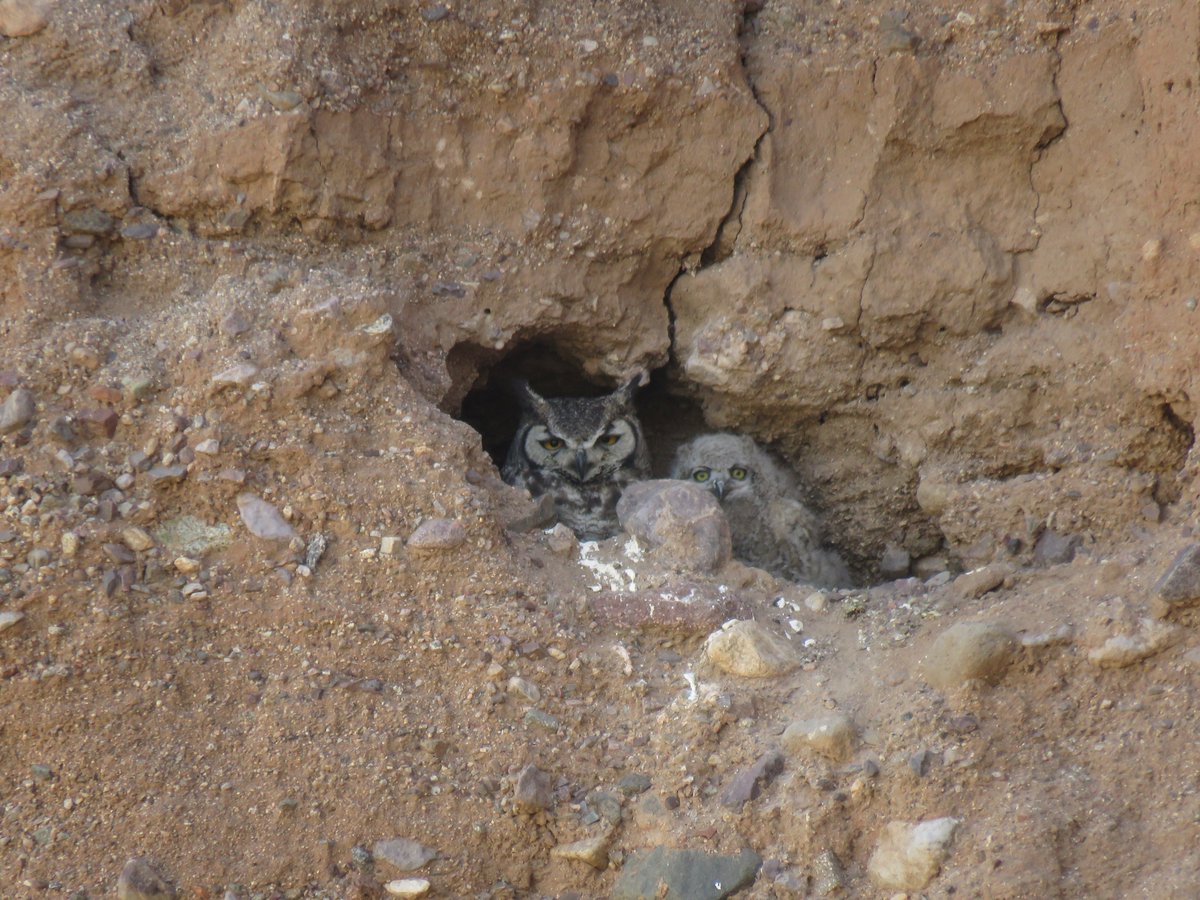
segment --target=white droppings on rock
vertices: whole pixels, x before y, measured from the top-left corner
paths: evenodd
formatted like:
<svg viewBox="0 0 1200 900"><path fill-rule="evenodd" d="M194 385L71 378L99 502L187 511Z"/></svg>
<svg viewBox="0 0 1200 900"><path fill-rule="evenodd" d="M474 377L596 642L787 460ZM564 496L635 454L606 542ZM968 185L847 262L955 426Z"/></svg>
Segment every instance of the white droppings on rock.
<svg viewBox="0 0 1200 900"><path fill-rule="evenodd" d="M945 817L913 824L901 821L893 821L884 827L868 864L868 872L872 882L882 889L917 891L926 887L938 873L948 854L949 846L960 819Z"/></svg>

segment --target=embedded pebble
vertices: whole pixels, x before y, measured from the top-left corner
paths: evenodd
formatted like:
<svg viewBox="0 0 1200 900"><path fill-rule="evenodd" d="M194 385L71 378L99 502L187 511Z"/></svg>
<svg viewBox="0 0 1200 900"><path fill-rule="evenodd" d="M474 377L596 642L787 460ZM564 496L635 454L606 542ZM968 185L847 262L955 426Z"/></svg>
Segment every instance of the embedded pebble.
<svg viewBox="0 0 1200 900"><path fill-rule="evenodd" d="M425 21L430 23L440 21L448 16L450 11L448 7L442 4L438 4L424 7L421 11L421 16Z"/></svg>
<svg viewBox="0 0 1200 900"><path fill-rule="evenodd" d="M811 749L836 762L844 761L852 754L858 739L857 730L851 718L843 713L834 713L824 716L793 722L785 730L781 738L781 745L790 752L796 752L805 749Z"/></svg>
<svg viewBox="0 0 1200 900"><path fill-rule="evenodd" d="M122 542L131 550L136 551L145 551L151 549L154 545L154 539L143 529L136 526L131 526L122 530L121 535Z"/></svg>
<svg viewBox="0 0 1200 900"><path fill-rule="evenodd" d="M389 881L384 886L385 891L392 896L403 897L421 897L431 889L431 882L424 878L406 878Z"/></svg>
<svg viewBox="0 0 1200 900"><path fill-rule="evenodd" d="M583 862L594 868L602 870L607 866L609 858L608 853L608 847L611 839L608 833L556 846L550 851L552 857Z"/></svg>
<svg viewBox="0 0 1200 900"><path fill-rule="evenodd" d="M893 821L884 827L868 863L868 873L872 882L879 888L891 890L919 891L926 887L938 873L948 854L949 845L960 820L946 817L913 824L901 821Z"/></svg>
<svg viewBox="0 0 1200 900"><path fill-rule="evenodd" d="M23 388L16 388L0 406L0 434L5 434L18 430L31 420L35 411L35 405L33 395L27 390Z"/></svg>
<svg viewBox="0 0 1200 900"><path fill-rule="evenodd" d="M220 445L219 441L213 438L208 438L197 443L194 449L196 453L206 455L217 455L220 451Z"/></svg>
<svg viewBox="0 0 1200 900"><path fill-rule="evenodd" d="M239 363L212 376L211 382L215 389L230 387L244 387L249 385L257 375L259 371L258 367L250 363Z"/></svg>
<svg viewBox="0 0 1200 900"><path fill-rule="evenodd" d="M273 540L289 540L296 536L295 531L274 505L250 493L240 493L236 500L240 516L249 531L257 537Z"/></svg>
<svg viewBox="0 0 1200 900"><path fill-rule="evenodd" d="M783 675L794 670L800 663L791 644L751 619L734 622L710 635L704 645L705 654L712 663L727 674L758 678Z"/></svg>
<svg viewBox="0 0 1200 900"><path fill-rule="evenodd" d="M539 703L541 697L541 691L536 685L525 679L513 675L507 682L507 691L510 695L514 694L533 704Z"/></svg>
<svg viewBox="0 0 1200 900"><path fill-rule="evenodd" d="M753 882L762 864L762 858L748 848L735 855L716 854L697 850L656 847L633 852L625 862L610 895L613 900L642 900L646 898L665 898L669 900L692 900L697 897L706 900L721 900Z"/></svg>
<svg viewBox="0 0 1200 900"><path fill-rule="evenodd" d="M9 610L0 612L0 631L3 631L20 622L25 617L23 612Z"/></svg>
<svg viewBox="0 0 1200 900"><path fill-rule="evenodd" d="M457 548L466 542L467 536L465 529L457 520L438 518L427 520L417 527L407 541L408 547L418 550L449 550Z"/></svg>
<svg viewBox="0 0 1200 900"><path fill-rule="evenodd" d="M193 575L198 573L201 569L201 564L199 560L184 556L179 556L173 562L175 569L184 575Z"/></svg>
<svg viewBox="0 0 1200 900"><path fill-rule="evenodd" d="M401 871L414 871L439 856L437 851L410 839L397 837L376 842L371 849L375 859L384 861Z"/></svg>
<svg viewBox="0 0 1200 900"><path fill-rule="evenodd" d="M921 664L922 674L929 684L941 690L954 688L969 680L977 679L990 683L997 682L1010 665L1019 649L1019 644L1013 632L1005 626L992 622L964 622L950 627L939 635Z"/></svg>
<svg viewBox="0 0 1200 900"><path fill-rule="evenodd" d="M170 900L175 897L175 890L155 869L153 865L145 858L133 858L127 862L119 877L117 885L117 900Z"/></svg>
<svg viewBox="0 0 1200 900"><path fill-rule="evenodd" d="M71 558L77 554L80 544L80 538L75 532L67 531L62 534L60 541L62 553L64 557Z"/></svg>
<svg viewBox="0 0 1200 900"><path fill-rule="evenodd" d="M1171 623L1147 617L1140 619L1135 633L1112 635L1099 646L1089 650L1087 658L1092 663L1102 668L1117 668L1126 667L1156 654L1173 645L1182 637L1182 630Z"/></svg>
<svg viewBox="0 0 1200 900"><path fill-rule="evenodd" d="M1156 597L1169 607L1187 605L1200 599L1200 543L1193 543L1180 550L1164 573L1155 584L1153 590Z"/></svg>
<svg viewBox="0 0 1200 900"><path fill-rule="evenodd" d="M1011 568L1003 564L992 564L965 573L954 579L953 586L962 599L975 599L1001 586L1011 572Z"/></svg>
<svg viewBox="0 0 1200 900"><path fill-rule="evenodd" d="M758 797L762 790L781 773L784 767L784 756L780 751L772 749L763 754L750 766L738 772L732 779L721 796L720 801L723 805L736 811L741 810L745 803Z"/></svg>
<svg viewBox="0 0 1200 900"><path fill-rule="evenodd" d="M0 0L0 35L11 38L30 36L44 29L48 23L48 15L51 5L49 0Z"/></svg>
<svg viewBox="0 0 1200 900"><path fill-rule="evenodd" d="M549 808L552 801L550 781L549 775L541 771L536 766L529 764L520 772L514 790L514 805L518 812L532 814Z"/></svg>

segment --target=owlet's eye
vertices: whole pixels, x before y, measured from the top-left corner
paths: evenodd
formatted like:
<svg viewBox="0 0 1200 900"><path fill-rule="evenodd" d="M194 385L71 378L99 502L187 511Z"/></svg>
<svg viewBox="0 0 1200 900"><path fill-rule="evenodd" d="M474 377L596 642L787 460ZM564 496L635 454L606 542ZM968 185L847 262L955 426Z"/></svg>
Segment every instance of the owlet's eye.
<svg viewBox="0 0 1200 900"><path fill-rule="evenodd" d="M606 434L600 438L600 443L606 446L611 446L616 444L620 440L620 436L617 434Z"/></svg>
<svg viewBox="0 0 1200 900"><path fill-rule="evenodd" d="M557 438L548 438L540 441L541 446L547 450L554 451L561 449L564 445L564 440Z"/></svg>
<svg viewBox="0 0 1200 900"><path fill-rule="evenodd" d="M692 476L695 481L700 482L704 482L708 480L710 476L710 470L706 468L700 468L693 471Z"/></svg>
<svg viewBox="0 0 1200 900"><path fill-rule="evenodd" d="M743 467L734 467L730 469L730 476L735 480L744 480L748 475L748 470Z"/></svg>

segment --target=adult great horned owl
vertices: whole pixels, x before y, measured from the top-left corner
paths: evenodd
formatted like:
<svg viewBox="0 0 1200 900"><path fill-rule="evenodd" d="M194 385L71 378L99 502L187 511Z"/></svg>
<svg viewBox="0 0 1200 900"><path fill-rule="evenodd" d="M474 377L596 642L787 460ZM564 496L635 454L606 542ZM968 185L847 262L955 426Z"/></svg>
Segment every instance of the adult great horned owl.
<svg viewBox="0 0 1200 900"><path fill-rule="evenodd" d="M672 468L672 477L687 480L712 491L721 503L731 528L734 557L784 578L827 587L850 585L850 577L845 564L835 552L823 547L820 522L799 498L795 480L749 437L727 433L698 436L678 448Z"/></svg>
<svg viewBox="0 0 1200 900"><path fill-rule="evenodd" d="M572 529L581 540L600 540L621 530L616 513L617 502L625 486L649 476L648 453L633 401L640 379L636 377L609 395L593 398L543 398L525 382L517 382L516 391L522 417L501 474L507 483L527 488L535 499L548 494L554 499L558 520Z"/></svg>

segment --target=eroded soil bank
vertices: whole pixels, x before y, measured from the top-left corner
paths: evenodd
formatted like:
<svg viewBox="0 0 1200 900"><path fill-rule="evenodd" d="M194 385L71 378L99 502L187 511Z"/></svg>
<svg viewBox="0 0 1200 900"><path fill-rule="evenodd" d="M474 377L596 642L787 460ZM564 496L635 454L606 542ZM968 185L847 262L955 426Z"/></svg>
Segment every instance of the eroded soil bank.
<svg viewBox="0 0 1200 900"><path fill-rule="evenodd" d="M409 873L443 896L629 896L671 874L661 847L748 869L742 896L1191 897L1200 865L1195 761L1198 580L1185 558L1196 525L1200 159L1200 10L1169 2L822 2L316 3L3 0L0 4L0 615L0 876L5 896L111 896L127 859L145 854L185 897L375 897L405 873L376 842L406 837L438 852ZM500 482L496 464L515 421L504 386L514 375L570 391L602 391L640 369L653 374L639 404L659 471L678 441L712 428L748 432L792 466L861 587L821 593L733 562L713 573L620 538L592 548L538 528L530 499ZM879 868L907 823L947 821L920 833L947 836L904 883ZM753 666L718 649L745 631ZM810 740L818 719L842 737ZM432 546L409 537L434 522Z"/></svg>

